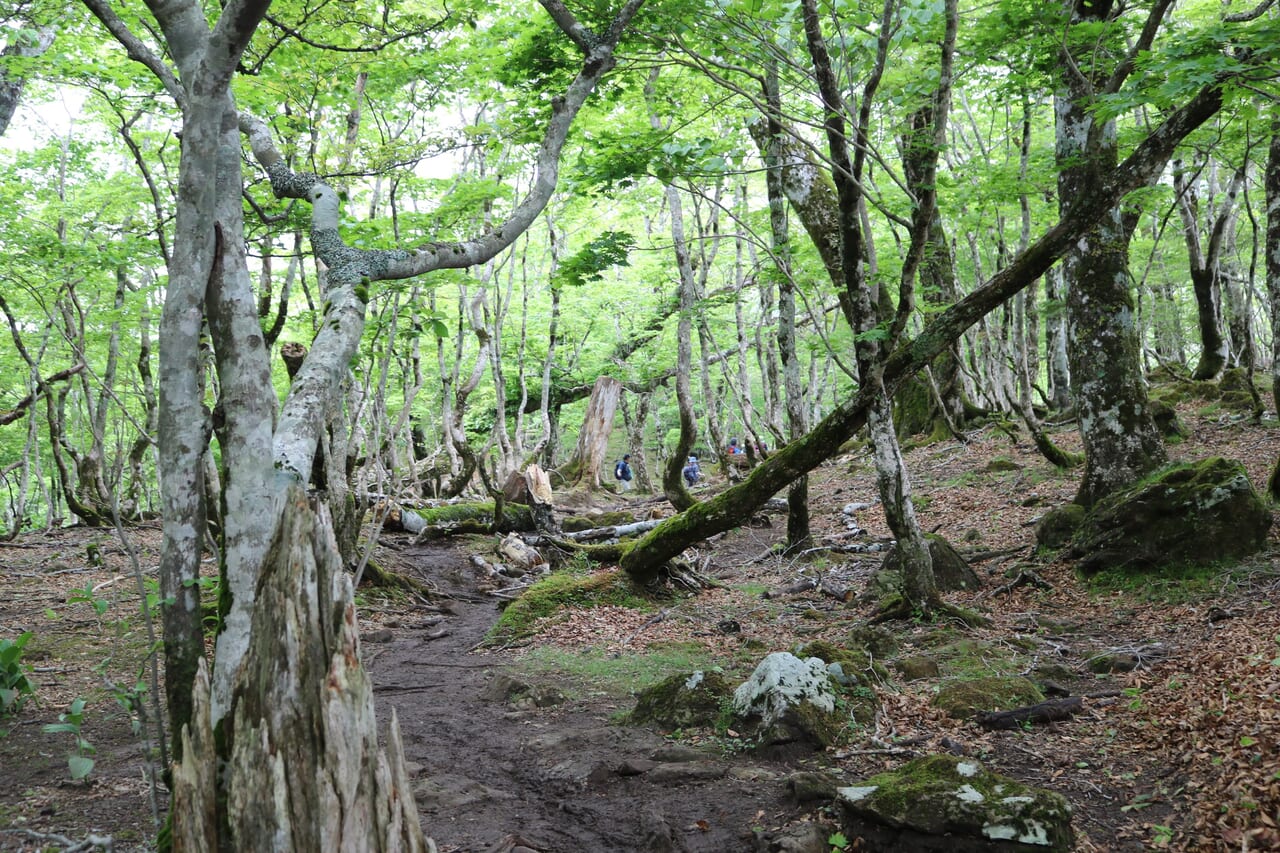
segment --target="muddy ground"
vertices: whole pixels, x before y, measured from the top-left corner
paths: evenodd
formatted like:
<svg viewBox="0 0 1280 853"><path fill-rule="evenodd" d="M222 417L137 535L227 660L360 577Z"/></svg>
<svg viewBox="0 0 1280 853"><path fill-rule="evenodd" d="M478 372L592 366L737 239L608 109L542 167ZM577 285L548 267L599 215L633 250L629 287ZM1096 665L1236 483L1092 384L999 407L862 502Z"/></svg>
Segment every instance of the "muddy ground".
<svg viewBox="0 0 1280 853"><path fill-rule="evenodd" d="M867 605L831 593L861 594L883 554L830 549L783 560L770 551L786 531L783 515L761 516L687 555L723 586L694 596L675 594L643 610L614 607L569 610L539 624L536 634L497 650L482 644L507 593L468 560L473 552L490 552L496 540L480 538L417 544L408 534L382 534L373 555L380 565L422 581L426 595L360 589L364 657L373 675L380 722L398 713L425 831L443 851L683 851L820 850L837 825L825 801L798 802L787 782L799 771L825 767L847 784L918 755L945 750L964 752L1021 781L1061 792L1073 803L1079 851L1267 849L1278 814L1276 689L1280 667L1276 530L1269 550L1233 573L1120 588L1085 587L1067 565L1034 554L1032 524L1046 509L1071 499L1077 475L1053 469L1023 440L988 430L908 452L921 523L956 544L987 584L948 599L991 615L991 628L890 622L899 647L889 658L928 652L940 661L940 676L908 682L897 673L875 688L884 711L837 750L782 759L755 757L731 731L653 732L622 723L636 689L688 665L716 666L741 679L764 654L820 638L840 642L868 618ZM120 850L149 850L167 799L147 778L149 746L133 729L140 717L132 688L146 679L147 636L128 550L112 532L72 528L25 536L0 546L0 640L32 631L25 655L36 694L17 714L0 721L0 850L64 849L97 837ZM1031 671L1049 664L1072 693L1098 695L1072 720L1026 731L992 733L944 715L928 703L942 680L978 673ZM867 454L855 450L817 470L809 487L820 546L874 545L887 539ZM1193 435L1170 452L1187 459L1219 454L1244 461L1261 488L1280 450L1275 419L1256 424L1218 411L1188 411ZM87 780L71 781L67 757L76 751L72 732L47 732L77 697L87 700L80 733L96 750ZM144 576L154 577L159 530L144 526L128 534ZM1086 664L1104 651L1131 655L1137 670L1097 675ZM1033 568L1052 588L999 590L1019 569ZM622 505L646 515L660 501L602 496L598 509ZM1067 427L1055 436L1069 448L1079 443ZM873 504L851 516L841 510L849 503ZM724 486L714 473L708 491ZM822 589L799 589L820 578Z"/></svg>

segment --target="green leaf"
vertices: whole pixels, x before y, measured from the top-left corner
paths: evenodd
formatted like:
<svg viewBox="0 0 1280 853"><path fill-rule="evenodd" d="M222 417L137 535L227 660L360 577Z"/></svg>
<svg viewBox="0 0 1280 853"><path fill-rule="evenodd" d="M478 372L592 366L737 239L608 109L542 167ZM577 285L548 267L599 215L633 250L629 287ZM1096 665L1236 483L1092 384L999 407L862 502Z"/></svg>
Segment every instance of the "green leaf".
<svg viewBox="0 0 1280 853"><path fill-rule="evenodd" d="M68 764L71 775L74 780L81 780L87 777L93 769L95 763L93 759L83 756L73 755L68 757Z"/></svg>

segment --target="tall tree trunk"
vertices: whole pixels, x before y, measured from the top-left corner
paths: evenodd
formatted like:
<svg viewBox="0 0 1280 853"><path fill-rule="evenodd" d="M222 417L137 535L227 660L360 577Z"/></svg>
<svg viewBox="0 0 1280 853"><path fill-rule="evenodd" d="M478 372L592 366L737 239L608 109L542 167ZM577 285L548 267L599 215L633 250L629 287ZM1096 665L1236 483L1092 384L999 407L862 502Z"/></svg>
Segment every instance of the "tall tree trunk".
<svg viewBox="0 0 1280 853"><path fill-rule="evenodd" d="M1165 461L1166 451L1151 414L1143 381L1128 267L1128 245L1131 232L1118 206L1111 208L1082 242L1064 257L1063 268L1067 291L1068 345L1071 373L1085 455L1085 468L1076 501L1088 507L1114 490L1132 483ZM1113 64L1093 53L1067 57L1070 64L1062 90L1055 99L1059 205L1064 215L1081 200L1087 187L1100 181L1115 169L1117 147L1115 121L1097 122L1094 117L1094 100L1113 72ZM1111 5L1071 0L1072 25L1106 25Z"/></svg>
<svg viewBox="0 0 1280 853"><path fill-rule="evenodd" d="M1266 212L1265 237L1265 271L1270 311L1272 344L1271 349L1272 397L1276 410L1280 413L1280 107L1273 107L1270 141L1264 175Z"/></svg>
<svg viewBox="0 0 1280 853"><path fill-rule="evenodd" d="M677 271L680 283L677 331L677 360L675 386L680 431L674 454L668 462L663 475L663 490L666 497L678 511L684 511L694 504L695 500L686 487L682 474L685 462L697 439L697 424L690 382L692 367L692 344L693 316L696 310L697 288L684 230L684 219L681 197L676 187L669 183L665 185L665 195L671 219L670 227ZM655 129L661 129L662 124L653 101L658 68L654 68L646 87L646 98L650 100L650 125Z"/></svg>
<svg viewBox="0 0 1280 853"><path fill-rule="evenodd" d="M766 183L770 220L770 246L777 272L778 292L778 353L781 361L787 423L787 439L796 441L808 430L807 412L800 372L800 362L796 342L796 285L792 273L789 226L783 182L784 130L781 119L781 102L776 61L769 61L765 84L767 111L763 150L766 167ZM787 546L790 551L808 548L812 541L808 500L808 474L797 477L788 490Z"/></svg>

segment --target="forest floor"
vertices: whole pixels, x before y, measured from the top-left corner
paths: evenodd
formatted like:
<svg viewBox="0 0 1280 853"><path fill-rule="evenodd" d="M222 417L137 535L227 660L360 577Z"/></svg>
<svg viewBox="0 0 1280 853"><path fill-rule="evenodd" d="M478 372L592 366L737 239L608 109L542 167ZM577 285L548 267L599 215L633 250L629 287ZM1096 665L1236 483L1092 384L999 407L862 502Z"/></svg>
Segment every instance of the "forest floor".
<svg viewBox="0 0 1280 853"><path fill-rule="evenodd" d="M847 785L918 755L959 750L1001 773L1068 797L1080 851L1280 849L1280 532L1273 527L1269 548L1242 566L1183 577L1084 583L1068 564L1034 553L1034 520L1072 497L1079 474L1055 470L1030 445L990 428L907 452L921 524L956 545L987 584L947 598L991 617L990 627L890 622L901 655L926 652L940 662L940 676L907 682L897 673L875 688L884 708L876 723L829 752L776 761L755 756L727 731L652 732L623 723L637 689L671 674L715 666L741 681L764 655L823 638L839 644L868 619L868 606L804 586L861 592L884 555L819 551L800 559L780 559L772 548L785 535L785 516L762 517L700 546L690 557L722 586L696 595L676 595L645 610L610 606L567 609L541 622L534 635L501 650L482 645L498 615L502 592L468 558L496 543L479 537L419 543L406 534L383 533L372 556L382 567L413 576L433 591L427 596L394 595L365 587L359 593L364 658L373 675L380 723L398 715L425 831L445 853L681 851L823 850L838 825L823 800L799 802L786 782L800 769L826 769ZM0 641L33 632L24 654L36 693L16 715L0 718L0 850L66 849L97 836L120 850L149 849L167 801L147 783L147 744L135 733L136 693L149 644L128 551L110 531L72 528L31 535L0 546ZM942 679L1040 671L1048 664L1072 694L1088 696L1084 712L1062 723L993 733L945 715L929 703ZM810 477L811 519L820 545L887 541L868 455L857 451L831 459ZM1179 460L1219 455L1242 461L1261 491L1280 452L1280 427L1272 417L1259 424L1217 410L1182 411L1192 435L1169 450ZM128 534L144 573L154 578L160 532L147 526ZM663 504L649 497L601 495L599 509L631 508L641 515ZM69 778L77 733L96 750L87 780ZM1133 671L1095 675L1088 661L1107 652L1129 658ZM1032 569L1051 586L1000 590L1021 569ZM1067 426L1053 433L1061 445L1078 450L1078 436ZM86 700L82 716L67 716L75 699ZM856 536L845 505L871 504L855 512ZM725 485L713 472L707 491Z"/></svg>

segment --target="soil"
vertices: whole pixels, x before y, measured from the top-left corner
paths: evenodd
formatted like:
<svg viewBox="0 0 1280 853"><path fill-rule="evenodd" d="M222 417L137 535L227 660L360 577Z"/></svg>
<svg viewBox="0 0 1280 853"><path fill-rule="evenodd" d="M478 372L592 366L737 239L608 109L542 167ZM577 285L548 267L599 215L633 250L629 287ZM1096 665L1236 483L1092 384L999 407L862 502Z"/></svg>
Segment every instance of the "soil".
<svg viewBox="0 0 1280 853"><path fill-rule="evenodd" d="M493 560L494 539L475 537L419 542L407 534L382 533L371 556L382 567L422 581L426 595L361 587L362 654L373 676L379 721L399 718L424 830L445 853L663 851L830 850L826 838L840 828L826 800L798 801L788 783L799 771L825 769L848 785L916 756L949 750L978 758L990 768L1070 799L1079 851L1280 849L1280 707L1280 617L1275 527L1267 551L1229 571L1105 588L1084 583L1067 564L1034 553L1034 519L1072 498L1079 474L1051 468L1026 440L989 429L907 451L921 524L954 544L986 584L979 590L948 594L948 601L989 615L988 628L904 621L887 624L900 646L894 657L928 653L941 661L942 675L909 682L897 673L874 688L884 707L874 722L833 750L782 757L755 756L732 730L652 731L625 723L637 687L679 670L681 654L742 680L762 656L820 638L840 643L868 620L869 606L858 599L889 544L867 453L857 450L835 457L810 477L811 515L821 551L782 559L773 548L785 535L785 516L761 515L685 555L720 587L693 595L674 592L651 608L569 608L539 623L535 634L500 650L483 645L504 601L516 594L469 561L478 552ZM119 851L150 849L167 799L147 781L150 749L134 731L139 716L132 689L148 682L146 621L141 617L130 548L146 578L154 578L160 531L146 526L128 530L129 549L110 531L66 527L0 544L0 640L33 632L24 656L37 691L17 713L0 720L0 850L64 849L97 838ZM1065 721L1008 732L990 732L948 717L929 703L939 684L963 669L1044 673L1085 702L1085 711ZM1263 486L1280 451L1277 423L1187 410L1192 436L1169 449L1177 459L1222 455L1245 462L1255 486ZM46 732L79 696L87 702L80 733L96 750L88 779L72 782L66 757L76 749L73 732ZM591 500L598 509L661 512L664 502L633 494ZM1087 662L1103 653L1115 653L1137 668L1095 676ZM1034 571L1049 587L1003 587L1022 571ZM1068 426L1053 432L1058 443L1078 451L1078 438ZM723 476L708 466L708 492L724 486Z"/></svg>

